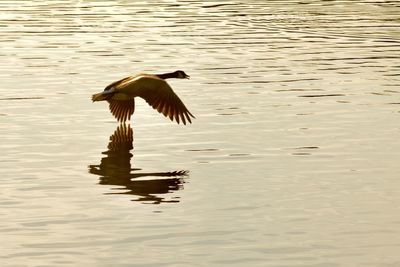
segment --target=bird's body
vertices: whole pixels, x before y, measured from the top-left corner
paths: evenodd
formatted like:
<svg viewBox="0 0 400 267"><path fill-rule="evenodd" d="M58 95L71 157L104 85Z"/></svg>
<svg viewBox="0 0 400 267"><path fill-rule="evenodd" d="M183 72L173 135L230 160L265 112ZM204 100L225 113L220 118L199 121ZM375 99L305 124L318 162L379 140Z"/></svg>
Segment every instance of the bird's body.
<svg viewBox="0 0 400 267"><path fill-rule="evenodd" d="M123 122L129 120L135 109L134 97L141 97L150 105L165 116L179 123L181 120L185 125L187 121L191 123L191 117L195 118L188 110L183 103L165 80L169 78L189 78L183 71L177 71L175 72L157 75L147 74L140 74L124 78L118 81L112 83L105 88L103 92L93 95L92 98L93 102L107 100L109 103L111 113L116 117L118 121Z"/></svg>

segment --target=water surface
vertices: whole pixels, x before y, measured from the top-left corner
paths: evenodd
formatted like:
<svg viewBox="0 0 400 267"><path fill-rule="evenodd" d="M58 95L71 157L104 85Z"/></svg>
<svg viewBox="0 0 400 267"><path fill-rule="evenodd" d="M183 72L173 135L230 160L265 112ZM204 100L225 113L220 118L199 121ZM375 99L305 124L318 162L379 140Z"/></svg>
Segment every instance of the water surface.
<svg viewBox="0 0 400 267"><path fill-rule="evenodd" d="M0 60L0 101L1 235L0 260L2 266L333 266L400 266L399 158L400 154L400 4L396 1L235 1L66 1L10 1L0 2ZM191 76L191 80L171 80L171 85L196 118L190 126L175 125L138 99L132 122L120 126L109 112L106 103L91 103L90 96L113 81L137 72L161 73L181 69Z"/></svg>

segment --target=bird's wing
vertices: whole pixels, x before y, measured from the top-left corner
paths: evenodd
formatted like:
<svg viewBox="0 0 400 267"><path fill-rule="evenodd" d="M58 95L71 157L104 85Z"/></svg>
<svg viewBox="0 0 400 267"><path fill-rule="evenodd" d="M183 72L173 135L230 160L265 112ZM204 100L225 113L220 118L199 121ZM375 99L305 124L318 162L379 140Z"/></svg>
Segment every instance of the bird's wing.
<svg viewBox="0 0 400 267"><path fill-rule="evenodd" d="M178 96L174 93L172 89L167 82L161 79L152 79L152 83L151 86L145 86L141 87L136 90L136 95L142 98L151 106L159 112L163 114L164 116L169 117L172 122L175 118L175 121L179 124L181 120L185 126L187 121L191 124L191 117L195 118L189 111L185 106Z"/></svg>
<svg viewBox="0 0 400 267"><path fill-rule="evenodd" d="M118 121L123 122L130 119L131 115L134 113L135 107L135 103L134 99L126 100L115 100L111 99L106 101L110 102L109 103L109 107L111 112Z"/></svg>
<svg viewBox="0 0 400 267"><path fill-rule="evenodd" d="M115 88L122 84L124 82L132 78L133 78L133 76L129 76L127 77L126 77L112 83L105 87L104 91L106 91L110 89Z"/></svg>

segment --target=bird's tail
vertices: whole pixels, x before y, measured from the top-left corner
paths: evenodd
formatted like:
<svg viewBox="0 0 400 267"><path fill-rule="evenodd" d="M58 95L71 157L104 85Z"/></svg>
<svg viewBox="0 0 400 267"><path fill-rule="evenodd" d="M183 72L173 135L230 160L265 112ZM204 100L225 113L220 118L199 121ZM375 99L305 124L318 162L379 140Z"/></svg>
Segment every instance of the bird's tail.
<svg viewBox="0 0 400 267"><path fill-rule="evenodd" d="M93 102L98 101L102 101L110 99L113 95L112 93L105 91L103 91L103 92L95 94L92 95L92 100Z"/></svg>

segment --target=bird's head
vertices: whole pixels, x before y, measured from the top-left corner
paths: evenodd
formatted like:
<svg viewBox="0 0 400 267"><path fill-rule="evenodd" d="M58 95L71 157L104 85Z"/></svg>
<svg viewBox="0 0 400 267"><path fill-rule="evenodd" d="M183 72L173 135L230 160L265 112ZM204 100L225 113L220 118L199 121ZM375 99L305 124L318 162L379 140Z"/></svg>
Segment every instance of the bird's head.
<svg viewBox="0 0 400 267"><path fill-rule="evenodd" d="M181 70L178 70L174 72L176 78L184 79L188 79L191 77L185 73L185 72Z"/></svg>

